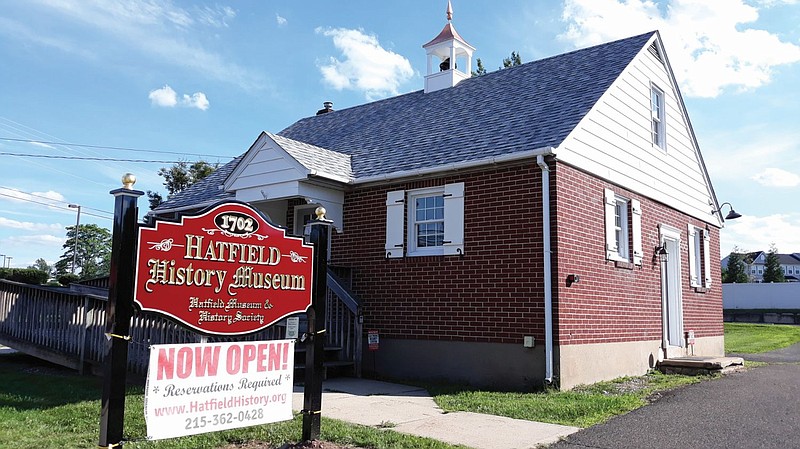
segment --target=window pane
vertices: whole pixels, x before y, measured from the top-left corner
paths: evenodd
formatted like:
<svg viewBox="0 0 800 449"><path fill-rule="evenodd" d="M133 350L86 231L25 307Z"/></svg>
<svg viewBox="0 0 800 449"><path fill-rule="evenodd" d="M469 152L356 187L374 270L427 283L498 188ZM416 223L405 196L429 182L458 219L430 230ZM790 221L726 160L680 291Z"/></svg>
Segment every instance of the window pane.
<svg viewBox="0 0 800 449"><path fill-rule="evenodd" d="M416 234L414 239L418 248L434 247L443 245L444 235L444 197L440 194L424 196L415 198L415 214L414 212L415 222L413 228Z"/></svg>
<svg viewBox="0 0 800 449"><path fill-rule="evenodd" d="M440 222L435 222L431 223L422 223L417 225L417 247L424 247L441 246L443 243L444 227L444 223Z"/></svg>

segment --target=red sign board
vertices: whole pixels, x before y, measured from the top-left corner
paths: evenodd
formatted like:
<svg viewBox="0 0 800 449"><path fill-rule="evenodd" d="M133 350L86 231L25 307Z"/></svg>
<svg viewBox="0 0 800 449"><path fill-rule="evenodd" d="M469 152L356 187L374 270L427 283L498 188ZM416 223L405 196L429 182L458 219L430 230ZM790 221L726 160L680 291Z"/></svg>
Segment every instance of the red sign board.
<svg viewBox="0 0 800 449"><path fill-rule="evenodd" d="M289 315L307 310L312 300L312 271L313 247L303 243L302 238L286 236L285 230L272 225L257 211L246 204L233 202L218 205L196 216L185 216L178 222L157 221L154 228L141 227L139 231L134 300L141 309L163 313L199 331L210 334L235 335L253 332L267 327Z"/></svg>

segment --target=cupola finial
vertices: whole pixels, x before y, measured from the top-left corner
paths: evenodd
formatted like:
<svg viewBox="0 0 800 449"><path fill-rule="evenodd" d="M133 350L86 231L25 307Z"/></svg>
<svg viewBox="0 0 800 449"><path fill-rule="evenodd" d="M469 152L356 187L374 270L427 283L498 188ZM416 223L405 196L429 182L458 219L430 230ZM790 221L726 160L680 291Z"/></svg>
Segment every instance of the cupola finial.
<svg viewBox="0 0 800 449"><path fill-rule="evenodd" d="M448 0L448 4L446 14L447 12L447 20L450 21L452 20L453 11L452 8L451 2L452 1Z"/></svg>

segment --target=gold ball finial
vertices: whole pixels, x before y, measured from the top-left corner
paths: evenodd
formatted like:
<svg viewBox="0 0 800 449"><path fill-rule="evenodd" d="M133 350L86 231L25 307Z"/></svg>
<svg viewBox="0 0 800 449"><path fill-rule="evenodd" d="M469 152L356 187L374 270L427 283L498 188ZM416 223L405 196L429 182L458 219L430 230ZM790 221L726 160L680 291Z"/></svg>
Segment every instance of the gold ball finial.
<svg viewBox="0 0 800 449"><path fill-rule="evenodd" d="M130 173L125 173L127 174L123 175L122 180L123 188L131 190L136 182L136 177L134 174Z"/></svg>
<svg viewBox="0 0 800 449"><path fill-rule="evenodd" d="M324 220L325 218L326 210L324 207L320 206L315 209L315 213L317 217L318 220Z"/></svg>

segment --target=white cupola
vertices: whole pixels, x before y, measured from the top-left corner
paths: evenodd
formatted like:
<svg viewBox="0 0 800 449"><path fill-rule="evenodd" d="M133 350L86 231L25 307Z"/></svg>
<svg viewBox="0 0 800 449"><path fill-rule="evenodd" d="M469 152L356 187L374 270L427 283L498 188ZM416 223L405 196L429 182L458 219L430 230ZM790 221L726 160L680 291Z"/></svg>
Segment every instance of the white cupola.
<svg viewBox="0 0 800 449"><path fill-rule="evenodd" d="M450 0L448 0L447 13L447 23L439 34L432 40L423 46L427 54L427 74L425 78L424 92L428 93L455 86L458 82L471 77L471 59L475 48L468 44L458 33L452 24L452 8Z"/></svg>

